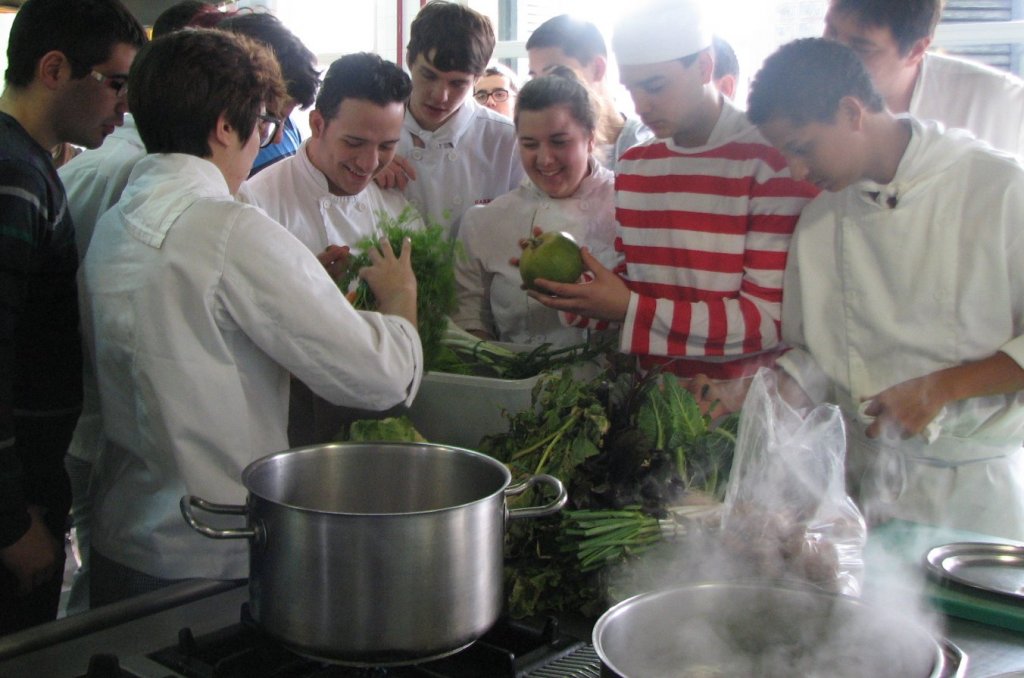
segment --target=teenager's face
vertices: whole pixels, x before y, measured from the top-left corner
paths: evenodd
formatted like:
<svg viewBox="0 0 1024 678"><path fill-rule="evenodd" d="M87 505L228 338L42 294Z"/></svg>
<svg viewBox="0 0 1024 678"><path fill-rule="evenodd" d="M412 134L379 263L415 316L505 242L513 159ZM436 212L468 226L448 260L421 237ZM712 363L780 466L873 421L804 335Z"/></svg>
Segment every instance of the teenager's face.
<svg viewBox="0 0 1024 678"><path fill-rule="evenodd" d="M857 151L858 146L848 123L842 115L837 115L836 122L828 123L812 122L804 124L795 124L790 118L776 118L758 126L761 133L785 158L794 179L809 182L823 190L835 192L861 180L864 174Z"/></svg>
<svg viewBox="0 0 1024 678"><path fill-rule="evenodd" d="M643 122L659 138L684 136L688 130L705 126L707 122L699 119L700 105L704 95L703 86L706 82L699 59L688 66L677 60L648 64L620 66L620 81L631 95L637 113Z"/></svg>
<svg viewBox="0 0 1024 678"><path fill-rule="evenodd" d="M586 67L577 59L568 55L559 47L546 47L542 48L535 48L528 50L528 62L529 74L532 78L544 75L552 68L559 65L567 67L574 71L583 80L589 84L596 84L593 69Z"/></svg>
<svg viewBox="0 0 1024 678"><path fill-rule="evenodd" d="M915 75L920 56L913 49L906 55L901 54L898 44L889 27L872 26L863 22L852 12L842 12L830 7L825 18L824 37L838 42L848 47L855 52L864 64L870 75L875 86L887 101L900 95L900 84Z"/></svg>
<svg viewBox="0 0 1024 678"><path fill-rule="evenodd" d="M108 59L102 63L96 65L91 69L105 78L102 82L89 74L82 78L68 80L59 95L59 106L60 116L57 120L56 130L60 140L89 148L98 148L115 127L122 125L127 107L126 87L122 87L119 93L115 91L114 85L127 82L128 73L137 51L134 46L124 43L119 43L114 46Z"/></svg>
<svg viewBox="0 0 1024 678"><path fill-rule="evenodd" d="M594 136L575 120L566 105L557 105L536 111L520 111L517 127L517 132L522 163L532 182L541 190L552 198L567 198L574 194L588 173L589 159L594 147Z"/></svg>
<svg viewBox="0 0 1024 678"><path fill-rule="evenodd" d="M306 149L311 162L327 179L330 192L336 195L356 195L365 189L377 174L387 166L394 156L401 132L404 116L404 105L399 101L380 106L370 100L346 98L342 102L336 114L328 121L316 108L310 113L312 137Z"/></svg>
<svg viewBox="0 0 1024 678"><path fill-rule="evenodd" d="M508 98L501 102L496 102L493 96L489 96L484 102L477 101L482 105L510 119L513 117L516 95L508 79L502 75L485 75L478 80L474 89L474 97L480 92L492 92L500 88L507 92Z"/></svg>
<svg viewBox="0 0 1024 678"><path fill-rule="evenodd" d="M409 110L419 125L427 131L435 131L454 115L473 92L477 76L471 73L458 71L440 71L433 66L421 52L411 65L412 92L409 103Z"/></svg>

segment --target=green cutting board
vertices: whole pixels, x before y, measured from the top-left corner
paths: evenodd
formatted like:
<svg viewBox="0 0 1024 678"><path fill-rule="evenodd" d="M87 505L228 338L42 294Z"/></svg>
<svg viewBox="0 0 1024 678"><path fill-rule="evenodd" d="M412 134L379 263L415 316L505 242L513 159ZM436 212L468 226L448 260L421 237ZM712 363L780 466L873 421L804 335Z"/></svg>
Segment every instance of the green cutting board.
<svg viewBox="0 0 1024 678"><path fill-rule="evenodd" d="M866 597L870 593L873 580L886 577L894 562L902 563L905 572L916 575L930 603L944 614L1018 631L1024 632L1024 602L1006 602L959 587L941 584L926 575L925 558L930 548L956 542L979 542L1023 545L1019 542L999 537L896 520L870 529L864 556L866 568L864 587Z"/></svg>

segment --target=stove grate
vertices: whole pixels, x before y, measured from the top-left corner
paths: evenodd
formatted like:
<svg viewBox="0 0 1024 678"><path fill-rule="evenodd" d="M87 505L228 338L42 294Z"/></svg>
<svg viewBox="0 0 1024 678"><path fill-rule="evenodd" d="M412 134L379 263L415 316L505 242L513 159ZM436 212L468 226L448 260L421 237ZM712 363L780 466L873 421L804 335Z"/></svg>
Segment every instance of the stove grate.
<svg viewBox="0 0 1024 678"><path fill-rule="evenodd" d="M359 668L328 664L295 655L268 637L252 619L246 604L242 606L242 622L202 635L194 635L189 628L179 629L178 643L147 655L155 662L187 678L250 678L258 676L272 678L478 678L588 678L599 674L582 672L588 665L583 659L589 644L561 632L556 618L528 621L501 620L480 639L462 651L446 657L416 665L385 668ZM591 648L589 653L591 665L600 666ZM547 672L537 672L551 666Z"/></svg>
<svg viewBox="0 0 1024 678"><path fill-rule="evenodd" d="M600 660L592 644L586 642L572 652L553 661L527 674L524 678L600 678L601 673L600 666Z"/></svg>

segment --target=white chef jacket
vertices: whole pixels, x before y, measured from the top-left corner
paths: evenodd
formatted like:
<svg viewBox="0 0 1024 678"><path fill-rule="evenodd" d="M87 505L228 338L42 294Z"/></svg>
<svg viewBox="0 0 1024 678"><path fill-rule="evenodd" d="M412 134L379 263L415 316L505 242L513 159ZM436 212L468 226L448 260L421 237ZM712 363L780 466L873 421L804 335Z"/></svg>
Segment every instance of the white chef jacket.
<svg viewBox="0 0 1024 678"><path fill-rule="evenodd" d="M911 99L909 113L920 119L934 119L940 121L948 128L964 128L996 148L1024 157L1024 81L1012 74L975 62L933 53L926 53Z"/></svg>
<svg viewBox="0 0 1024 678"><path fill-rule="evenodd" d="M616 229L614 205L614 176L611 171L591 160L591 173L570 198L554 199L540 191L527 177L516 190L501 196L488 205L470 208L464 216L459 236L467 256L456 258L456 275L458 308L452 319L466 330L485 330L501 341L532 344L550 343L556 346L572 345L586 340L586 330L562 325L557 312L528 297L523 288L519 269L509 264L509 259L520 255L518 239L531 237L534 224L545 231L565 231L574 236L579 244L587 246L604 265L611 267L617 260L614 244Z"/></svg>
<svg viewBox="0 0 1024 678"><path fill-rule="evenodd" d="M110 134L99 148L86 150L57 170L68 197L68 207L74 222L79 261L85 258L96 223L105 211L117 202L137 161L145 155L146 151L131 114L126 112L123 125ZM83 405L67 454L86 461L93 461L101 445L102 422L99 407L99 398L91 359L87 355L83 363Z"/></svg>
<svg viewBox="0 0 1024 678"><path fill-rule="evenodd" d="M413 164L418 178L405 185L404 194L430 224L437 223L447 227L452 237L456 237L463 213L471 206L485 204L517 187L525 176L520 160L515 129L511 120L468 99L440 128L432 132L422 129L407 108L397 152ZM414 135L425 145L421 148L414 145Z"/></svg>
<svg viewBox="0 0 1024 678"><path fill-rule="evenodd" d="M101 146L82 152L57 170L68 196L68 204L75 226L79 259L83 259L88 248L95 225L104 212L117 202L127 182L135 163L147 153L131 113L125 113L124 123L105 139Z"/></svg>
<svg viewBox="0 0 1024 678"><path fill-rule="evenodd" d="M106 557L159 578L239 578L247 576L249 543L244 540L210 540L189 529L178 510L179 497L189 493L217 503L242 504L247 494L239 479L243 468L256 459L287 448L288 376L293 372L317 394L335 403L378 410L413 401L422 375L422 350L416 329L403 318L354 310L307 248L259 209L233 200L219 168L204 159L182 154L153 154L139 161L118 204L101 219L84 263L87 329L94 338L106 437L110 442L97 461L94 547Z"/></svg>
<svg viewBox="0 0 1024 678"><path fill-rule="evenodd" d="M382 190L373 182L355 196L341 196L330 193L325 175L313 165L308 156L308 139L294 156L278 161L246 181L238 196L239 200L259 206L273 219L282 224L313 252L322 252L329 245L347 245L353 248L361 241L378 233L376 227L381 213L396 218L409 204L401 192L395 189ZM418 218L408 224L408 228L422 227L422 220Z"/></svg>
<svg viewBox="0 0 1024 678"><path fill-rule="evenodd" d="M1024 540L1024 393L972 398L947 405L935 422L937 437L931 444L921 436L906 441L867 440L856 410L862 400L903 381L1002 352L1024 365L1024 198L1024 169L1008 154L997 153L958 129L944 133L940 123L911 119L913 135L892 182L883 186L865 181L837 193L823 193L804 209L791 244L785 278L782 325L784 340L795 348L778 360L814 400L836 400L848 418L848 460L869 516L892 516Z"/></svg>

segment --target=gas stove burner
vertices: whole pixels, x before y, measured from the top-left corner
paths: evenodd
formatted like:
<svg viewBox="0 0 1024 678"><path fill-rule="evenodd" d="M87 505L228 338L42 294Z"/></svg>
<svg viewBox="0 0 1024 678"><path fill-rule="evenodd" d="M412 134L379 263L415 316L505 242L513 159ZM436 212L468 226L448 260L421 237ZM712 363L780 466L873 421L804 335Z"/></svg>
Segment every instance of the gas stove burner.
<svg viewBox="0 0 1024 678"><path fill-rule="evenodd" d="M588 644L562 633L554 617L527 623L502 619L479 640L463 650L446 657L414 665L393 667L354 667L328 663L295 654L267 635L253 618L247 604L243 604L239 622L207 634L194 635L189 627L179 630L177 643L149 654L149 659L179 676L190 678L300 678L412 678L421 677L444 678L526 678L533 675L532 671L576 654Z"/></svg>

